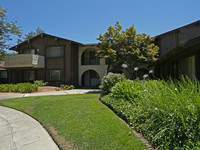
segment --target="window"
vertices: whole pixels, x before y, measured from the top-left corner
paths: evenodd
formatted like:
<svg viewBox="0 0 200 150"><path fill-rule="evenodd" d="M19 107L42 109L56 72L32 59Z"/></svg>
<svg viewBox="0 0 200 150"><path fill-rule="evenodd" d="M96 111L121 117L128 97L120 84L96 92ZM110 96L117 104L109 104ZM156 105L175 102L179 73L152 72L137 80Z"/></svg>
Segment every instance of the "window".
<svg viewBox="0 0 200 150"><path fill-rule="evenodd" d="M35 54L35 49L24 49L24 54Z"/></svg>
<svg viewBox="0 0 200 150"><path fill-rule="evenodd" d="M64 80L64 71L62 70L47 70L47 77L46 75L47 79L47 80L52 81L57 81Z"/></svg>
<svg viewBox="0 0 200 150"><path fill-rule="evenodd" d="M0 71L0 78L8 78L7 71Z"/></svg>
<svg viewBox="0 0 200 150"><path fill-rule="evenodd" d="M96 56L96 52L97 51L88 49L83 52L81 60L82 60L81 64L84 65L100 65L100 61L99 57Z"/></svg>
<svg viewBox="0 0 200 150"><path fill-rule="evenodd" d="M23 77L24 81L34 81L35 79L35 70L29 70L31 71L28 70L24 70Z"/></svg>
<svg viewBox="0 0 200 150"><path fill-rule="evenodd" d="M46 50L46 56L49 57L62 57L64 54L64 48L62 47L48 47Z"/></svg>
<svg viewBox="0 0 200 150"><path fill-rule="evenodd" d="M195 56L189 56L191 57L184 58L180 60L179 60L178 64L179 72L180 73L187 76L191 79L196 79L196 78L195 74L196 76L195 63Z"/></svg>

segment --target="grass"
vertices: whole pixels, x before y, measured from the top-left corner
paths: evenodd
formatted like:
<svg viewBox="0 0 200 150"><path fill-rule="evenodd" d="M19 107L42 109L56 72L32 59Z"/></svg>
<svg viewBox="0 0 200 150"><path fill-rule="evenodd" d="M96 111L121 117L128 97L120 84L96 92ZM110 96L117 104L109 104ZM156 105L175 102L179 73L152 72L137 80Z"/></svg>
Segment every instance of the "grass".
<svg viewBox="0 0 200 150"><path fill-rule="evenodd" d="M88 94L86 95L76 95L54 96L28 97L3 100L0 101L0 105L10 107L27 113L37 119L52 135L54 139L62 149L73 149L96 150L109 150L113 149L126 150L143 150L148 149L121 120L109 109L104 105L95 99L100 95L96 94Z"/></svg>

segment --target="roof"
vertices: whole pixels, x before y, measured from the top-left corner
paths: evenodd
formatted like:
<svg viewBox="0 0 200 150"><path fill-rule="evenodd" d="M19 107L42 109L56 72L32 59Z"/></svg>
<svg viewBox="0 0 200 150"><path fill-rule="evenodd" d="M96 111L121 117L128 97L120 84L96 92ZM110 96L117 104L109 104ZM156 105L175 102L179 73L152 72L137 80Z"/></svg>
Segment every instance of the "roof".
<svg viewBox="0 0 200 150"><path fill-rule="evenodd" d="M194 22L186 25L184 26L182 26L180 27L169 31L158 35L154 37L158 38L163 36L172 32L176 32L183 28L184 28L195 25L196 24L200 24L200 20L198 20Z"/></svg>
<svg viewBox="0 0 200 150"><path fill-rule="evenodd" d="M197 37L192 39L191 39L183 43L182 43L173 49L168 52L168 53L161 57L156 61L155 60L155 64L156 64L160 63L164 61L170 57L170 58L172 57L176 57L185 51L191 48L191 47L198 46L200 43L200 36Z"/></svg>
<svg viewBox="0 0 200 150"><path fill-rule="evenodd" d="M72 42L72 43L80 45L82 45L84 44L74 41L64 38L52 35L46 33L42 33L38 35L33 37L18 44L8 49L11 50L17 50L16 47L21 45L29 41L31 41L39 37L39 36L43 36L44 35L49 36L60 39Z"/></svg>

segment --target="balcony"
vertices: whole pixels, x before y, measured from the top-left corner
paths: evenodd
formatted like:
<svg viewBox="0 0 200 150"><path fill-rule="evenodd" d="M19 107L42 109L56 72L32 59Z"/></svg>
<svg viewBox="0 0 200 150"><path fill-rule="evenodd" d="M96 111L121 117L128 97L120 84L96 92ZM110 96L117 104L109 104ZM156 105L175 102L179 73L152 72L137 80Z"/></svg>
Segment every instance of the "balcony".
<svg viewBox="0 0 200 150"><path fill-rule="evenodd" d="M100 59L99 58L93 59L89 59L83 58L85 59L82 59L81 65L100 65Z"/></svg>
<svg viewBox="0 0 200 150"><path fill-rule="evenodd" d="M37 55L33 54L20 54L16 55L10 55L5 57L5 68L44 68L45 66L45 61L44 56Z"/></svg>

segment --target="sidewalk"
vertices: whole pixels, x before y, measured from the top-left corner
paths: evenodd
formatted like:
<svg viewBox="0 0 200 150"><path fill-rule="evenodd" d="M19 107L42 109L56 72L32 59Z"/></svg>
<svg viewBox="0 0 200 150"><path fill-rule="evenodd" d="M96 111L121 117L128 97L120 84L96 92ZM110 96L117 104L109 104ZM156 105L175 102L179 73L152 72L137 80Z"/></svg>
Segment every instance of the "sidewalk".
<svg viewBox="0 0 200 150"><path fill-rule="evenodd" d="M43 128L41 124L34 119L27 115L19 111L13 109L0 106L0 149L3 150L59 150L59 149L45 129Z"/></svg>
<svg viewBox="0 0 200 150"><path fill-rule="evenodd" d="M76 94L87 94L102 93L102 90L96 89L73 89L73 90L57 91L44 92L32 93L0 93L0 100L5 99L11 98L22 97L37 96L53 95L61 95Z"/></svg>
<svg viewBox="0 0 200 150"><path fill-rule="evenodd" d="M27 115L19 111L9 108L1 106L0 107L0 149L3 150L59 150L59 149L45 129L43 128L41 124L34 119ZM53 95L58 95L79 94L84 94L99 93L103 92L101 90L93 89L73 89L75 90L59 91L44 92L32 93L27 93L23 94L17 93L0 93L0 100L11 98L22 97L36 96Z"/></svg>

